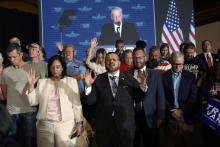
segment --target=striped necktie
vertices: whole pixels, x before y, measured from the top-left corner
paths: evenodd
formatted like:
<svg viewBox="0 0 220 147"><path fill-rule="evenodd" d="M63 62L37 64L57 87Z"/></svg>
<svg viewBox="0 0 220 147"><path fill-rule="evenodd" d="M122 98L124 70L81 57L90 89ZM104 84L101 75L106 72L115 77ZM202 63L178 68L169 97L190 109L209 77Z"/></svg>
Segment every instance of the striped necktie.
<svg viewBox="0 0 220 147"><path fill-rule="evenodd" d="M117 92L117 88L116 79L118 77L114 76L112 76L110 77L111 81L111 84L112 88L111 86L112 90L112 91L114 98Z"/></svg>

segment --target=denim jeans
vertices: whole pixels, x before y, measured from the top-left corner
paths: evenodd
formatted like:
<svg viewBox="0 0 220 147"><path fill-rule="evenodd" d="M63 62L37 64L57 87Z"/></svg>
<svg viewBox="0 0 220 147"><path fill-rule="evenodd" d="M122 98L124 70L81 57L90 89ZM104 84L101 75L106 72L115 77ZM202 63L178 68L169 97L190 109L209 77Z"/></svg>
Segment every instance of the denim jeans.
<svg viewBox="0 0 220 147"><path fill-rule="evenodd" d="M22 145L22 147L36 147L36 112L30 112L26 113L16 114L11 115L11 120L9 132L9 136L10 136L17 140L16 141Z"/></svg>

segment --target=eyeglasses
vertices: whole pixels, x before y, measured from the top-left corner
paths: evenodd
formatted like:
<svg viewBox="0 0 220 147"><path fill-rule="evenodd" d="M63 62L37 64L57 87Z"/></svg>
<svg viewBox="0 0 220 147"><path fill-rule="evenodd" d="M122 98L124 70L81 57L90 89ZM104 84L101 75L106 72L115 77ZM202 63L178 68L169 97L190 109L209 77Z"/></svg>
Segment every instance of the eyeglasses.
<svg viewBox="0 0 220 147"><path fill-rule="evenodd" d="M75 51L64 51L64 53L73 53Z"/></svg>

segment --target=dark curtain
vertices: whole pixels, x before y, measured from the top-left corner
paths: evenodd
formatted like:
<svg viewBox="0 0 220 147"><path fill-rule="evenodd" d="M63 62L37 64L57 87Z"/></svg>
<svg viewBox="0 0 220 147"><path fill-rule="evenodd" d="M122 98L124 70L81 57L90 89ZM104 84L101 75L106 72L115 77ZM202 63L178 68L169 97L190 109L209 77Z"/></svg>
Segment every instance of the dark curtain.
<svg viewBox="0 0 220 147"><path fill-rule="evenodd" d="M27 52L27 50L25 48L26 44L33 42L39 42L39 24L38 15L33 14L20 11L13 9L0 8L0 20L1 18L0 25L0 51L6 58L6 53L5 51L8 45L8 42L11 37L15 36L19 38L21 40L22 48L25 51L23 52Z"/></svg>

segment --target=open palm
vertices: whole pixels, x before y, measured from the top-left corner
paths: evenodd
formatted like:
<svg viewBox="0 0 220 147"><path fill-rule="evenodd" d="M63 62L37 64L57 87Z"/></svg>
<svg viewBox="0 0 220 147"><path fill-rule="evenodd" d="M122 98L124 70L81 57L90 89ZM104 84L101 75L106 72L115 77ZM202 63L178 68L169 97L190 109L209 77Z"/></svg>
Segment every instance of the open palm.
<svg viewBox="0 0 220 147"><path fill-rule="evenodd" d="M85 79L84 77L85 83L87 85L91 85L94 81L94 80L91 75L91 71L87 71L85 75Z"/></svg>
<svg viewBox="0 0 220 147"><path fill-rule="evenodd" d="M146 82L148 75L145 71L143 72L138 72L138 73L137 77L134 77L138 82L140 85L144 85Z"/></svg>
<svg viewBox="0 0 220 147"><path fill-rule="evenodd" d="M36 73L35 70L31 69L27 74L28 83L30 87L34 87L35 84L39 78L40 77L36 77Z"/></svg>
<svg viewBox="0 0 220 147"><path fill-rule="evenodd" d="M97 39L96 37L95 37L91 39L91 44L90 45L92 49L95 49L96 48L98 44Z"/></svg>

